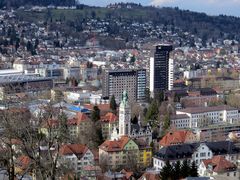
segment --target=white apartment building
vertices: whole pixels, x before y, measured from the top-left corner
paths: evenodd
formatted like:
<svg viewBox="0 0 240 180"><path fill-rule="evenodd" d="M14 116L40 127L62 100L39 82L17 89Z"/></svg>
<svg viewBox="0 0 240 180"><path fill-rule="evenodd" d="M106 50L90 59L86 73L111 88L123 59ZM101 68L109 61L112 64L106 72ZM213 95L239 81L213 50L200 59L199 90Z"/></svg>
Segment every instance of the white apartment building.
<svg viewBox="0 0 240 180"><path fill-rule="evenodd" d="M215 155L221 155L226 157L226 159L227 159L233 163L236 163L238 158L238 154L240 153L240 149L235 146L233 142L227 141L220 141L216 142L196 143L188 144L174 145L161 148L154 156L153 159L153 166L155 170L160 171L165 165L168 160L170 164L174 164L178 161L182 162L186 159L190 162L188 163L195 161L196 165L199 166L203 160L210 159Z"/></svg>
<svg viewBox="0 0 240 180"><path fill-rule="evenodd" d="M78 172L82 170L82 167L86 166L93 165L95 164L94 159L94 155L88 147L84 145L80 144L65 144L67 145L63 145L60 149L60 164L67 165L65 166L70 167L76 172Z"/></svg>
<svg viewBox="0 0 240 180"><path fill-rule="evenodd" d="M211 177L214 179L224 179L239 180L239 172L236 165L230 161L228 160L223 156L214 156L213 158L205 160L202 161L198 168L199 177L200 176L207 177Z"/></svg>
<svg viewBox="0 0 240 180"><path fill-rule="evenodd" d="M227 123L234 124L239 122L239 116L238 109L228 106L223 105L223 106L203 107L197 107L182 109L176 111L176 116L171 117L171 124L177 128L196 128L206 126L210 124L219 124L224 122Z"/></svg>

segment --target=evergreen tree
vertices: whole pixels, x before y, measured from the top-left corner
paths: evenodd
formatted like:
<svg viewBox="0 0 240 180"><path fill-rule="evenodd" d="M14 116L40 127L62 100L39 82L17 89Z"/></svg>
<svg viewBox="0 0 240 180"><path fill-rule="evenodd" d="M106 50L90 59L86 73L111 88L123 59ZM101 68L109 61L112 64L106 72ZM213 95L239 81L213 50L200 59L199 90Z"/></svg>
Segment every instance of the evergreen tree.
<svg viewBox="0 0 240 180"><path fill-rule="evenodd" d="M193 161L191 165L191 167L190 171L189 176L194 177L198 177L198 169L194 161Z"/></svg>
<svg viewBox="0 0 240 180"><path fill-rule="evenodd" d="M95 138L97 145L97 147L103 143L104 141L102 130L100 122L98 121L99 122L95 122L94 126L96 131L96 136L97 134L96 140Z"/></svg>
<svg viewBox="0 0 240 180"><path fill-rule="evenodd" d="M115 113L116 113L117 107L116 100L115 102L115 97L113 94L110 101L110 109Z"/></svg>
<svg viewBox="0 0 240 180"><path fill-rule="evenodd" d="M67 140L69 136L68 135L67 119L67 117L65 113L61 112L58 117L59 123L59 133L58 137L59 136L58 138L62 141L63 141Z"/></svg>
<svg viewBox="0 0 240 180"><path fill-rule="evenodd" d="M131 63L134 64L136 60L136 59L135 55L133 55L130 60Z"/></svg>
<svg viewBox="0 0 240 180"><path fill-rule="evenodd" d="M133 124L137 124L138 123L138 119L136 115L135 114L134 118L131 119L131 121Z"/></svg>
<svg viewBox="0 0 240 180"><path fill-rule="evenodd" d="M164 100L165 99L164 94L164 92L162 91L158 91L160 92L156 92L155 97L155 98L157 101L160 106L161 104Z"/></svg>
<svg viewBox="0 0 240 180"><path fill-rule="evenodd" d="M165 132L169 129L170 125L170 116L168 112L164 117L163 124L163 131Z"/></svg>
<svg viewBox="0 0 240 180"><path fill-rule="evenodd" d="M69 84L70 81L68 77L66 79L66 84Z"/></svg>
<svg viewBox="0 0 240 180"><path fill-rule="evenodd" d="M95 122L99 120L100 120L100 108L99 110L98 106L94 106L92 111L91 114L91 120Z"/></svg>
<svg viewBox="0 0 240 180"><path fill-rule="evenodd" d="M151 101L150 92L149 88L146 88L145 91L145 99L147 103L150 103Z"/></svg>
<svg viewBox="0 0 240 180"><path fill-rule="evenodd" d="M39 40L38 37L35 41L35 43L34 48L37 49L39 44Z"/></svg>
<svg viewBox="0 0 240 180"><path fill-rule="evenodd" d="M156 121L158 118L158 112L159 114L158 106L156 100L153 100L150 105L146 114L145 119L146 121L153 120L151 121Z"/></svg>
<svg viewBox="0 0 240 180"><path fill-rule="evenodd" d="M176 180L180 178L181 166L180 160L179 162L178 160L174 166L174 170L173 168L174 172L174 179Z"/></svg>
<svg viewBox="0 0 240 180"><path fill-rule="evenodd" d="M166 180L173 180L173 174L174 172L172 167L170 163L169 162L168 160L165 165L160 172L161 179Z"/></svg>
<svg viewBox="0 0 240 180"><path fill-rule="evenodd" d="M182 164L181 169L180 176L181 178L185 178L189 176L190 168L189 164L187 160L188 159L185 159Z"/></svg>

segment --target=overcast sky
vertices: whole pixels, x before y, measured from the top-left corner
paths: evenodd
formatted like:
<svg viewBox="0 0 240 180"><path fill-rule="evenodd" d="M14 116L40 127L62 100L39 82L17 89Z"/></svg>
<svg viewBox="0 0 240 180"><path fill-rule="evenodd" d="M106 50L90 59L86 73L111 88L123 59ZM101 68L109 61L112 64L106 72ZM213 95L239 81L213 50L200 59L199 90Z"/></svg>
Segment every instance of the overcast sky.
<svg viewBox="0 0 240 180"><path fill-rule="evenodd" d="M133 0L84 0L80 0L80 2L85 4L99 6L105 6L108 4L118 2L131 2L140 3L143 5L150 5L173 7L178 7L182 9L188 9L193 11L204 12L211 15L215 15L222 14L238 16L240 17L240 0Z"/></svg>

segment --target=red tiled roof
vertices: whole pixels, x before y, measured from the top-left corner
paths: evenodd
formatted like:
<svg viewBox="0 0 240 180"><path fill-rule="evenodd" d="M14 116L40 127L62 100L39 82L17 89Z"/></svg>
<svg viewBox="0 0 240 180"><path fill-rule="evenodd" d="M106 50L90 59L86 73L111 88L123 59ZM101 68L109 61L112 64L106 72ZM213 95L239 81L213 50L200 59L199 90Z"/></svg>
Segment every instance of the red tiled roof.
<svg viewBox="0 0 240 180"><path fill-rule="evenodd" d="M178 131L169 132L161 139L159 143L161 147L162 146L169 146L175 144L183 144L189 135L193 134L192 133L191 131L183 130L176 130Z"/></svg>
<svg viewBox="0 0 240 180"><path fill-rule="evenodd" d="M59 124L58 120L52 119L50 119L44 123L43 126L43 127L47 128L51 128L49 127L53 128L57 127Z"/></svg>
<svg viewBox="0 0 240 180"><path fill-rule="evenodd" d="M222 156L215 156L211 159L203 160L204 165L207 167L210 165L212 165L213 169L213 171L218 173L221 172L225 172L231 170L235 170L236 168L236 166L234 164L227 160Z"/></svg>
<svg viewBox="0 0 240 180"><path fill-rule="evenodd" d="M103 151L111 152L118 151L122 151L124 147L128 142L131 139L126 136L122 136L120 139L116 140L107 140L102 144L99 146L99 148L105 150Z"/></svg>
<svg viewBox="0 0 240 180"><path fill-rule="evenodd" d="M110 104L100 104L98 105L97 105L101 112L102 111L106 111L104 112L109 111L110 111ZM90 104L86 104L83 106L87 109L88 109L92 110L95 105Z"/></svg>
<svg viewBox="0 0 240 180"><path fill-rule="evenodd" d="M129 179L133 176L134 173L132 171L128 171L124 169L123 168L120 172L124 174L125 174L126 178Z"/></svg>
<svg viewBox="0 0 240 180"><path fill-rule="evenodd" d="M88 147L84 145L80 144L64 144L66 145L62 145L59 152L60 152L61 155L66 155L75 154L76 156L81 158L87 151L88 149Z"/></svg>
<svg viewBox="0 0 240 180"><path fill-rule="evenodd" d="M78 125L82 122L91 121L89 117L85 114L80 112L79 112L75 115L77 116L71 119L68 119L68 125Z"/></svg>
<svg viewBox="0 0 240 180"><path fill-rule="evenodd" d="M79 112L76 114L76 116L78 120L78 122L85 121L89 120L88 116L86 114Z"/></svg>
<svg viewBox="0 0 240 180"><path fill-rule="evenodd" d="M116 122L118 119L118 117L114 114L110 112L109 111L106 115L101 117L101 122L105 122L112 123Z"/></svg>
<svg viewBox="0 0 240 180"><path fill-rule="evenodd" d="M17 163L19 167L20 166L22 169L26 169L29 165L31 160L28 156L21 155L23 156L21 156L17 159Z"/></svg>
<svg viewBox="0 0 240 180"><path fill-rule="evenodd" d="M145 180L143 179L152 180L160 180L160 176L158 174L149 172L145 172L139 179L140 180Z"/></svg>

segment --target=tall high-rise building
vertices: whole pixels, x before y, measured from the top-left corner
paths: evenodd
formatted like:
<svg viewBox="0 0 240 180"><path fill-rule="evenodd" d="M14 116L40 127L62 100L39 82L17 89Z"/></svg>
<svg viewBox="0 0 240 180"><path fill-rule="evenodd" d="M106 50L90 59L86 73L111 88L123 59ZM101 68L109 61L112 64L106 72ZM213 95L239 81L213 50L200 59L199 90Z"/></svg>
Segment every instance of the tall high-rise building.
<svg viewBox="0 0 240 180"><path fill-rule="evenodd" d="M146 79L146 70L144 69L133 70L131 69L124 70L120 69L122 70L107 70L104 72L103 83L103 97L107 97L111 98L112 95L114 95L117 102L120 102L122 95L125 89L126 90L128 94L130 103L131 102L136 102L136 101L140 102L145 100Z"/></svg>
<svg viewBox="0 0 240 180"><path fill-rule="evenodd" d="M171 59L169 59L169 55L173 48L172 45L165 45L161 44L156 46L156 50L154 54L154 57L150 59L150 91L152 96L154 96L155 93L160 91L171 90L173 87L173 60Z"/></svg>

